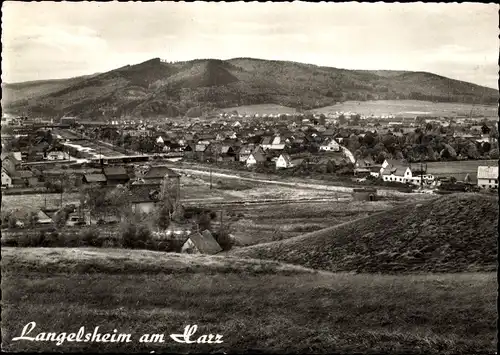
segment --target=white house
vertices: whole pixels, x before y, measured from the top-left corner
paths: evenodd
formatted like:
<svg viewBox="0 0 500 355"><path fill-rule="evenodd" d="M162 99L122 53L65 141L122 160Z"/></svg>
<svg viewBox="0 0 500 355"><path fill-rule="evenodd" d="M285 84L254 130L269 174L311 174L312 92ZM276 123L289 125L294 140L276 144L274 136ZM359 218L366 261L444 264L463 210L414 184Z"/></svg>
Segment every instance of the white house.
<svg viewBox="0 0 500 355"><path fill-rule="evenodd" d="M7 170L3 167L2 166L1 181L2 187L12 187L12 179L10 175Z"/></svg>
<svg viewBox="0 0 500 355"><path fill-rule="evenodd" d="M477 178L478 180L478 186L482 188L498 188L498 166L478 166ZM3 173L2 175L2 185L3 183Z"/></svg>
<svg viewBox="0 0 500 355"><path fill-rule="evenodd" d="M390 164L389 165L383 164L387 166L381 169L383 181L388 181L404 183L410 183L414 185L420 185L421 181L425 183L432 183L435 179L434 175L428 174L414 174L410 165L405 164L401 165L401 164L394 165Z"/></svg>
<svg viewBox="0 0 500 355"><path fill-rule="evenodd" d="M339 143L338 143L333 139L326 139L321 145L319 148L320 151L333 151L337 152L341 150Z"/></svg>
<svg viewBox="0 0 500 355"><path fill-rule="evenodd" d="M289 168L293 166L291 158L288 153L284 153L280 155L276 161L276 169L285 168Z"/></svg>
<svg viewBox="0 0 500 355"><path fill-rule="evenodd" d="M164 144L164 141L162 137L160 136L156 139L156 143L159 144Z"/></svg>
<svg viewBox="0 0 500 355"><path fill-rule="evenodd" d="M69 160L70 158L69 154L67 152L59 151L52 151L48 153L47 154L46 159L49 160L53 161L54 160Z"/></svg>

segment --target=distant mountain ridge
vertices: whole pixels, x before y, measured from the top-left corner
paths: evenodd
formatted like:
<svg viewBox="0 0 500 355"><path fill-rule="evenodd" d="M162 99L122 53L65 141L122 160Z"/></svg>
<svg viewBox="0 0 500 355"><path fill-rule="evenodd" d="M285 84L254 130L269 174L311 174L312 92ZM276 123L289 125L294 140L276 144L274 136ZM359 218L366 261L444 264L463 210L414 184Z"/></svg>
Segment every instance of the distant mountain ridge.
<svg viewBox="0 0 500 355"><path fill-rule="evenodd" d="M304 109L309 109L331 105L345 100L386 100L411 99L450 102L495 104L499 101L497 90L424 72L376 70L347 70L286 61L278 61L247 58L236 58L228 60L204 59L170 63L155 58L138 64L126 66L103 73L66 79L36 81L21 83L2 83L3 98L2 106L6 111L31 115L46 116L76 115L87 118L133 116L143 117L184 115L191 108L200 107L205 113L213 109L245 105L269 103Z"/></svg>

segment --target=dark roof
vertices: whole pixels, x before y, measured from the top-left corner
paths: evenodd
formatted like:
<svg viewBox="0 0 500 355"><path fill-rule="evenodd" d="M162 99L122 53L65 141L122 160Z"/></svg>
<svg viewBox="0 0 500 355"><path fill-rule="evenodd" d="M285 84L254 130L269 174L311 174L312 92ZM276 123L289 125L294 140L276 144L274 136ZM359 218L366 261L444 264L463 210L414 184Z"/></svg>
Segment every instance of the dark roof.
<svg viewBox="0 0 500 355"><path fill-rule="evenodd" d="M150 168L150 170L144 175L143 179L164 178L165 176L172 177L179 177L180 175L175 172L171 169L167 167L163 166L154 166Z"/></svg>
<svg viewBox="0 0 500 355"><path fill-rule="evenodd" d="M22 178L29 178L33 177L33 175L32 171L26 170L20 170L16 172L17 177Z"/></svg>
<svg viewBox="0 0 500 355"><path fill-rule="evenodd" d="M209 231L205 230L203 233L195 232L188 236L188 239L190 239L199 251L200 253L207 254L215 254L223 250Z"/></svg>
<svg viewBox="0 0 500 355"><path fill-rule="evenodd" d="M106 182L107 180L106 176L103 174L99 174L99 173L97 174L85 174L84 177L85 181L89 183L98 182Z"/></svg>
<svg viewBox="0 0 500 355"><path fill-rule="evenodd" d="M131 185L130 187L131 203L150 202L154 202L158 200L160 194L160 190L157 185L138 184L136 185Z"/></svg>
<svg viewBox="0 0 500 355"><path fill-rule="evenodd" d="M116 166L114 167L104 167L103 170L104 176L105 174L108 179L128 179L129 177L124 167L122 166Z"/></svg>
<svg viewBox="0 0 500 355"><path fill-rule="evenodd" d="M252 154L254 158L257 162L263 162L267 160L266 156L261 150L257 149L256 149L252 152L251 156Z"/></svg>

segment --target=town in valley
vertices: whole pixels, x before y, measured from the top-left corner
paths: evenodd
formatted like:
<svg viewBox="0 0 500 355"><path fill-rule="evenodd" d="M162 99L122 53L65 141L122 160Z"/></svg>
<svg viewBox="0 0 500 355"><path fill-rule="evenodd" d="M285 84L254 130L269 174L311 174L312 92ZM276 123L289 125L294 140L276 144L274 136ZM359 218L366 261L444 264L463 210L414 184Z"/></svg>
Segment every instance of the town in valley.
<svg viewBox="0 0 500 355"><path fill-rule="evenodd" d="M176 353L304 353L465 354L494 352L497 347L498 189L499 134L498 117L498 4L357 3L290 3L82 2L67 3L6 1L2 6L1 227L2 265L2 349L9 352Z"/></svg>

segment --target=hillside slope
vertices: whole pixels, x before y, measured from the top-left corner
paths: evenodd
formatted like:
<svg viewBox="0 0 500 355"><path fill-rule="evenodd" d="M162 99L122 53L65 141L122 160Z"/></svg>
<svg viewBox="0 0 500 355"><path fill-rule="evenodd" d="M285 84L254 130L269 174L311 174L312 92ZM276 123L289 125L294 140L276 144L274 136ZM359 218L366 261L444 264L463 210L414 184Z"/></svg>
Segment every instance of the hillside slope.
<svg viewBox="0 0 500 355"><path fill-rule="evenodd" d="M412 206L386 211L364 218L283 241L257 245L236 250L231 254L235 256L276 260L307 267L332 271L380 272L388 273L397 272L460 272L464 271L495 270L497 259L497 244L498 198L476 194L461 194L448 196Z"/></svg>
<svg viewBox="0 0 500 355"><path fill-rule="evenodd" d="M144 117L162 115L176 116L185 114L191 107L201 107L205 112L217 108L257 104L274 104L305 109L327 106L344 100L401 99L414 99L447 102L496 103L499 95L496 90L423 72L348 70L292 62L263 60L248 58L238 58L226 60L203 59L184 62L168 63L156 58L136 65L130 65L97 75L56 81L34 82L29 85L21 83L4 85L5 97L4 107L12 112L46 116L51 115L71 114L86 117L104 116L117 117L131 115Z"/></svg>

